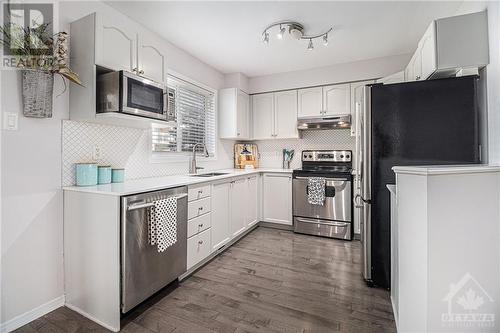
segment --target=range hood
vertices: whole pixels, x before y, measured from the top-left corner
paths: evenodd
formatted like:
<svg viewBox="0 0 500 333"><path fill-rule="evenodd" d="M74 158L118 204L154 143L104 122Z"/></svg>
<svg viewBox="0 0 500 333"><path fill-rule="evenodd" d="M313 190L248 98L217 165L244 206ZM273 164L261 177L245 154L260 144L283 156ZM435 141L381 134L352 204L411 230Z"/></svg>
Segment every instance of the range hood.
<svg viewBox="0 0 500 333"><path fill-rule="evenodd" d="M340 115L338 116L310 117L304 117L298 118L297 126L298 130L317 130L336 129L351 128L351 115Z"/></svg>

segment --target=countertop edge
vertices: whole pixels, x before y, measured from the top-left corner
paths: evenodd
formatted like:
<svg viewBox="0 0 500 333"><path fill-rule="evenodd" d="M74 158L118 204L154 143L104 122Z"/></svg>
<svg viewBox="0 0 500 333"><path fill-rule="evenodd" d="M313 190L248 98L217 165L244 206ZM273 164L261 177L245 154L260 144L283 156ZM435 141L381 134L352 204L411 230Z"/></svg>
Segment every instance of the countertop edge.
<svg viewBox="0 0 500 333"><path fill-rule="evenodd" d="M293 169L274 169L260 168L255 170L232 169L214 170L209 172L228 172L224 175L202 178L204 177L195 177L191 175L175 175L160 177L152 177L130 180L123 183L117 183L98 185L85 187L73 186L66 186L62 187L63 191L115 196L122 196L148 192L176 187L193 185L205 183L209 183L242 176L265 173L280 173L291 174ZM140 182L154 182L155 180L159 181L157 185L140 185ZM124 187L127 186L130 188L119 189L119 187ZM118 187L118 189L113 189L113 187Z"/></svg>
<svg viewBox="0 0 500 333"><path fill-rule="evenodd" d="M459 174L486 173L500 172L500 166L494 165L493 166L487 165L453 165L448 166L395 166L391 169L397 174L403 174L426 175L436 175Z"/></svg>

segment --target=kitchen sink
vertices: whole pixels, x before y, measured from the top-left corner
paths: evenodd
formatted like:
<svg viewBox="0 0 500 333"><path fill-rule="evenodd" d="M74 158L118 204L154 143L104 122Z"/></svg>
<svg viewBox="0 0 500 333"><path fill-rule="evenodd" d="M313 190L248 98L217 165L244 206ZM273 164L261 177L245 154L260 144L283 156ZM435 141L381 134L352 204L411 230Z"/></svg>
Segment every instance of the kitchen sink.
<svg viewBox="0 0 500 333"><path fill-rule="evenodd" d="M201 174L191 175L194 177L211 177L225 175L229 173L212 172L214 173L209 173Z"/></svg>

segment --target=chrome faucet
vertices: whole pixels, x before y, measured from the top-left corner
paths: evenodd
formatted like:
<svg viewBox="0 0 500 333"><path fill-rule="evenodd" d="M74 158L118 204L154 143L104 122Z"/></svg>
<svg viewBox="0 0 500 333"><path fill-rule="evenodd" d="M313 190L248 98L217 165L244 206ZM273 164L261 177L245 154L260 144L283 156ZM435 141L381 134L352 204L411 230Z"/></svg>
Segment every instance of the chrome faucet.
<svg viewBox="0 0 500 333"><path fill-rule="evenodd" d="M192 157L190 161L189 172L191 174L196 174L198 169L203 169L203 167L197 167L196 158L196 148L199 146L203 146L204 150L205 157L209 157L209 154L205 144L203 143L196 143L193 147L193 152Z"/></svg>

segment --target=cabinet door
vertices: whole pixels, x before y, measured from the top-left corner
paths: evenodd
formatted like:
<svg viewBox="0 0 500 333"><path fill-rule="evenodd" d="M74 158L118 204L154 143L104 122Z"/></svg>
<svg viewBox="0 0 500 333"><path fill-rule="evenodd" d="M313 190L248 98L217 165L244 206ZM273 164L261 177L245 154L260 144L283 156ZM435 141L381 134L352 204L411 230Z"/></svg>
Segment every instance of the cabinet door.
<svg viewBox="0 0 500 333"><path fill-rule="evenodd" d="M281 224L292 225L292 186L291 175L287 174L264 174L263 179L263 221L268 222L277 223Z"/></svg>
<svg viewBox="0 0 500 333"><path fill-rule="evenodd" d="M248 188L247 187L247 179L243 178L231 182L231 207L230 222L232 238L242 233L246 229L247 225L246 221L247 219L247 204L246 200Z"/></svg>
<svg viewBox="0 0 500 333"><path fill-rule="evenodd" d="M351 83L351 135L356 136L357 120L358 113L362 112L364 106L363 102L364 94L364 87L368 84L374 83L373 79L372 80L364 81L359 82Z"/></svg>
<svg viewBox="0 0 500 333"><path fill-rule="evenodd" d="M136 43L137 39L136 26L127 18L117 14L112 16L96 15L96 30L95 61L96 65L102 66L112 70L124 70L132 72L136 69L136 64L137 50Z"/></svg>
<svg viewBox="0 0 500 333"><path fill-rule="evenodd" d="M252 104L253 126L253 139L267 139L274 138L274 93L268 93L264 94L252 95Z"/></svg>
<svg viewBox="0 0 500 333"><path fill-rule="evenodd" d="M414 81L422 80L422 75L421 68L422 70L421 63L421 58L420 49L417 49L417 51L415 53L413 61L413 69Z"/></svg>
<svg viewBox="0 0 500 333"><path fill-rule="evenodd" d="M242 91L238 90L237 97L237 103L236 110L237 114L236 118L237 124L236 123L237 132L236 134L238 139L250 139L250 128L249 105L249 98L248 94L247 94Z"/></svg>
<svg viewBox="0 0 500 333"><path fill-rule="evenodd" d="M151 36L150 33L144 32L138 36L138 73L141 75L160 83L165 83L166 81L167 70L166 63L166 52L162 48L162 43Z"/></svg>
<svg viewBox="0 0 500 333"><path fill-rule="evenodd" d="M298 138L297 121L297 90L291 91L278 92L274 94L274 101L275 123L275 138Z"/></svg>
<svg viewBox="0 0 500 333"><path fill-rule="evenodd" d="M246 207L247 215L246 226L252 226L258 222L258 176L255 175L248 178L247 181L247 188Z"/></svg>
<svg viewBox="0 0 500 333"><path fill-rule="evenodd" d="M322 101L322 87L317 87L313 88L302 89L298 90L298 117L305 117L320 116L322 112L323 108Z"/></svg>
<svg viewBox="0 0 500 333"><path fill-rule="evenodd" d="M415 57L413 56L410 60L405 70L405 82L410 82L415 81L414 68L414 63Z"/></svg>
<svg viewBox="0 0 500 333"><path fill-rule="evenodd" d="M419 43L420 56L421 62L421 79L424 80L428 79L435 71L437 67L436 64L436 49L435 26L434 20L430 25Z"/></svg>
<svg viewBox="0 0 500 333"><path fill-rule="evenodd" d="M212 202L211 207L212 224L211 229L211 238L212 250L217 250L229 241L231 236L230 229L230 182L229 182L212 185L211 194L212 194L211 198Z"/></svg>
<svg viewBox="0 0 500 333"><path fill-rule="evenodd" d="M323 87L323 115L346 115L350 114L350 84L340 84L338 85L334 85Z"/></svg>

